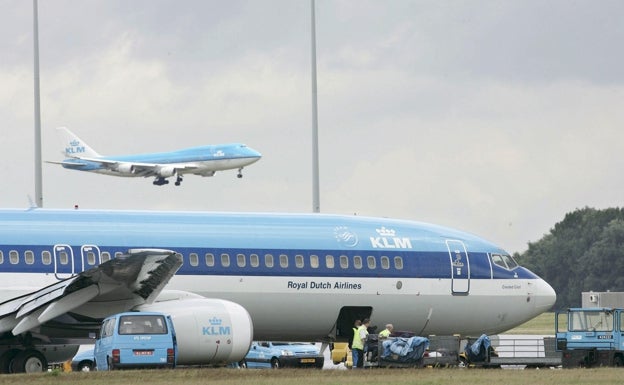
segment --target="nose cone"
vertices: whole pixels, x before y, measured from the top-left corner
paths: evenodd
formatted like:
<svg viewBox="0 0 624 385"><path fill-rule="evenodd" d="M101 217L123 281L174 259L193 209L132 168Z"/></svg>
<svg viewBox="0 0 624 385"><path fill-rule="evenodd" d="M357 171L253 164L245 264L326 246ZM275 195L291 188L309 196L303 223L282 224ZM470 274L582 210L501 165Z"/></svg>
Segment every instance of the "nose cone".
<svg viewBox="0 0 624 385"><path fill-rule="evenodd" d="M555 303L556 299L556 293L554 289L545 281L542 279L536 280L535 296L534 294L535 306L536 310L540 313L547 311L551 309Z"/></svg>
<svg viewBox="0 0 624 385"><path fill-rule="evenodd" d="M261 153L255 150L248 147L249 153L250 153L250 157L253 157L257 159L255 160L259 160L262 156Z"/></svg>
<svg viewBox="0 0 624 385"><path fill-rule="evenodd" d="M243 157L249 162L246 164L251 164L256 162L261 159L262 156L261 153L249 147L243 145L242 149L244 153Z"/></svg>

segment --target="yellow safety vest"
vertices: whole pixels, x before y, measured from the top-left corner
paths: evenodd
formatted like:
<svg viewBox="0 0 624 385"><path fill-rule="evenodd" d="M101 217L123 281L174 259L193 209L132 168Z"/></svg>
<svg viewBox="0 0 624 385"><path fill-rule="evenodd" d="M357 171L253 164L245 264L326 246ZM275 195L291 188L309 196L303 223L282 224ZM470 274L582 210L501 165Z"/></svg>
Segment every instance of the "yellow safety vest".
<svg viewBox="0 0 624 385"><path fill-rule="evenodd" d="M362 341L359 335L359 329L353 327L354 333L352 344L352 349L356 349L363 350L364 348Z"/></svg>

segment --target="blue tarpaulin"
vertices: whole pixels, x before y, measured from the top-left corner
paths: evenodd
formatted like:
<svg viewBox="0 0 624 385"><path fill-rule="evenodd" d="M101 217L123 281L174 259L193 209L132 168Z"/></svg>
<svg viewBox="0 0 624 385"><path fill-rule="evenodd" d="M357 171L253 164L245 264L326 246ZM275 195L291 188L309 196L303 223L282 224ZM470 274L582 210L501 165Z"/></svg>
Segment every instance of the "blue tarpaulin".
<svg viewBox="0 0 624 385"><path fill-rule="evenodd" d="M490 339L487 335L483 334L472 344L466 346L465 351L467 357L470 362L481 362L486 360L487 353L491 345Z"/></svg>
<svg viewBox="0 0 624 385"><path fill-rule="evenodd" d="M384 360L392 360L402 362L416 361L422 358L425 351L429 346L429 342L428 338L415 336L416 337L406 338L399 337L389 338L382 343L383 351L381 358Z"/></svg>

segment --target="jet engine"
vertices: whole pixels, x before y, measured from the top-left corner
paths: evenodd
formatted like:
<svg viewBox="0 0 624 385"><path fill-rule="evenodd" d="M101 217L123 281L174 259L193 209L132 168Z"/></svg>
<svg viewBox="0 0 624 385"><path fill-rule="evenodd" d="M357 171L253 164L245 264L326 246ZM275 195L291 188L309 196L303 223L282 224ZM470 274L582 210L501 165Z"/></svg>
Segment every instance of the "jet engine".
<svg viewBox="0 0 624 385"><path fill-rule="evenodd" d="M120 163L115 166L115 170L123 174L134 174L135 170L133 165L129 163Z"/></svg>
<svg viewBox="0 0 624 385"><path fill-rule="evenodd" d="M164 301L140 306L137 310L146 311L156 311L171 315L175 330L178 346L178 358L177 363L181 365L224 364L241 361L246 355L251 345L253 338L253 327L250 315L243 307L233 302L224 300L203 298L191 298L189 299Z"/></svg>
<svg viewBox="0 0 624 385"><path fill-rule="evenodd" d="M164 167L160 167L157 169L157 173L159 176L164 178L173 176L176 174L176 170L175 167L171 166L162 166Z"/></svg>

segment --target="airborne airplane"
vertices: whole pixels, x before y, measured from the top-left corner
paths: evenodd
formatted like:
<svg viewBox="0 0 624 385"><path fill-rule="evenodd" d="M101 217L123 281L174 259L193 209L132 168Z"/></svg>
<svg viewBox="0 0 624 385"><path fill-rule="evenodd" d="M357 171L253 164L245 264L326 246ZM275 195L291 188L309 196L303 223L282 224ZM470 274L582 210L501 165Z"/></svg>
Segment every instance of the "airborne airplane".
<svg viewBox="0 0 624 385"><path fill-rule="evenodd" d="M63 153L68 158L60 162L54 161L48 161L48 163L59 164L68 169L125 177L155 177L153 185L162 185L170 183L167 178L176 176L175 186L180 186L184 174L193 174L206 177L214 175L216 171L238 169L237 177L242 178L242 168L257 161L261 158L261 154L243 144L237 143L209 145L190 148L169 152L116 156L101 156L82 140L65 127L56 128L63 144Z"/></svg>
<svg viewBox="0 0 624 385"><path fill-rule="evenodd" d="M236 362L244 357L252 340L347 341L354 320L368 317L378 324L392 322L398 330L412 330L421 335L461 334L467 337L508 330L550 309L556 298L554 290L540 277L518 264L506 251L483 239L461 231L420 222L382 218L318 214L237 213L76 210L0 210L0 368L4 372L40 371L48 362L74 354L62 345L87 342L105 316L130 309L163 311L171 315L177 328L180 364Z"/></svg>

